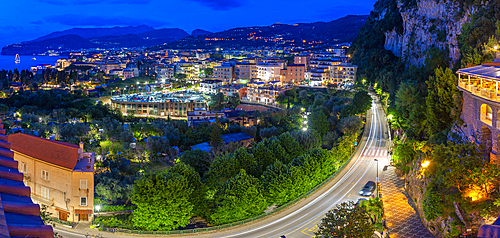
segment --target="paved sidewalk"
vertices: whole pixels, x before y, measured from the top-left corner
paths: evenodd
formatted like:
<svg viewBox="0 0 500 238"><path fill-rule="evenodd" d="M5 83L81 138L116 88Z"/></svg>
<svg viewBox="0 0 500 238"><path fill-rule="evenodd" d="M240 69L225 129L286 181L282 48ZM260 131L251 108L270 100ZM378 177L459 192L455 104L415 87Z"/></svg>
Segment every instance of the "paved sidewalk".
<svg viewBox="0 0 500 238"><path fill-rule="evenodd" d="M381 183L382 199L383 199L386 222L389 232L389 236L392 238L432 238L434 237L422 223L418 214L414 209L413 201L408 201L408 196L404 188L404 180L399 177L395 172L396 168L391 166L383 173Z"/></svg>

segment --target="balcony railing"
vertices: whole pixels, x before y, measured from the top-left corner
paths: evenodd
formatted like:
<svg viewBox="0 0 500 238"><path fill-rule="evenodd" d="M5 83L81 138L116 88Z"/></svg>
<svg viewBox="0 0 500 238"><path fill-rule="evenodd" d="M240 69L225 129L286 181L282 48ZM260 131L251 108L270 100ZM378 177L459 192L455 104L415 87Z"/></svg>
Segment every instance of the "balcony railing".
<svg viewBox="0 0 500 238"><path fill-rule="evenodd" d="M482 122L483 122L489 125L490 126L492 126L492 120L491 116L486 116L488 115L481 114L480 118Z"/></svg>
<svg viewBox="0 0 500 238"><path fill-rule="evenodd" d="M500 102L500 94L498 94L489 90L483 89L479 87L477 87L471 84L467 84L467 82L463 82L459 81L458 86L466 91L468 91L477 96L483 98L493 101L498 102Z"/></svg>

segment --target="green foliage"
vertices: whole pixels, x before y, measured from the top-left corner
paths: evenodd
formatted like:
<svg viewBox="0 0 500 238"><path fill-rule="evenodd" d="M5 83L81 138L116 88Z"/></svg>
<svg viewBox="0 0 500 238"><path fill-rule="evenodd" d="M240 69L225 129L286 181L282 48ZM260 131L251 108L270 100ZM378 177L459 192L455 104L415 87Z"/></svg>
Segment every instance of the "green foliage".
<svg viewBox="0 0 500 238"><path fill-rule="evenodd" d="M194 168L196 172L198 172L201 177L208 170L213 159L210 157L209 153L198 149L196 150L185 151L180 158L180 162L187 164Z"/></svg>
<svg viewBox="0 0 500 238"><path fill-rule="evenodd" d="M451 69L447 68L444 70L439 68L435 70L436 76L430 77L427 82L429 90L426 98L428 135L435 135L449 130L449 129L457 119L452 117L452 111L454 108L454 95L459 93L457 87L457 78Z"/></svg>
<svg viewBox="0 0 500 238"><path fill-rule="evenodd" d="M219 93L211 95L210 105L209 103L211 109L214 110L221 110L223 108L224 98L224 94L222 93Z"/></svg>
<svg viewBox="0 0 500 238"><path fill-rule="evenodd" d="M213 147L218 147L224 144L224 142L222 136L222 130L221 126L217 123L215 123L211 125L210 144Z"/></svg>
<svg viewBox="0 0 500 238"><path fill-rule="evenodd" d="M435 191L432 187L428 187L426 192L425 193L423 198L422 207L424 215L425 220L428 221L432 221L436 219L438 217L443 216L443 211L444 209L442 205L443 201L443 199L439 191Z"/></svg>
<svg viewBox="0 0 500 238"><path fill-rule="evenodd" d="M96 223L102 224L105 227L112 227L128 229L134 229L133 216L132 214L118 214L120 215L108 216L97 216L95 220L95 224Z"/></svg>
<svg viewBox="0 0 500 238"><path fill-rule="evenodd" d="M370 218L364 207L360 206L356 206L354 202L343 202L335 206L335 208L327 212L325 217L321 219L321 223L319 226L319 230L315 232L316 236L325 236L335 238L341 238L348 237L346 238L363 237L372 237L375 230L373 225L369 221Z"/></svg>
<svg viewBox="0 0 500 238"><path fill-rule="evenodd" d="M327 120L327 116L324 111L322 107L316 107L308 117L308 121L309 129L314 130L321 134L322 135L326 134L329 130L329 124Z"/></svg>
<svg viewBox="0 0 500 238"><path fill-rule="evenodd" d="M185 226L189 224L189 219L193 214L194 204L191 203L191 196L194 191L194 186L190 184L188 179L182 175L173 171L166 170L166 171L155 172L149 173L137 180L134 186L134 193L132 197L132 202L138 206L134 211L134 215L133 219L135 227L144 230L170 230Z"/></svg>
<svg viewBox="0 0 500 238"><path fill-rule="evenodd" d="M222 224L236 221L259 214L265 210L267 203L262 193L262 189L259 183L258 179L246 173L246 171L242 169L239 173L222 186L220 190L217 191L214 197L214 202L217 207L211 216L212 221L216 224Z"/></svg>
<svg viewBox="0 0 500 238"><path fill-rule="evenodd" d="M213 75L214 70L212 69L214 68L206 68L204 69L204 73L206 76L210 76Z"/></svg>
<svg viewBox="0 0 500 238"><path fill-rule="evenodd" d="M361 90L363 91L358 91L354 96L351 104L348 105L343 108L341 113L341 117L346 117L358 114L364 114L371 108L372 100L371 96L365 91Z"/></svg>

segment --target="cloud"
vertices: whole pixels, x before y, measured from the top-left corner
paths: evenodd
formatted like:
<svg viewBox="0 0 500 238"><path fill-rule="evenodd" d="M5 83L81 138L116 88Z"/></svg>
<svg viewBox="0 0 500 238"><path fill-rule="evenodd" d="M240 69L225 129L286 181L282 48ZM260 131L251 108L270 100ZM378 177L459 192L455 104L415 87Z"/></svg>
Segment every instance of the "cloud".
<svg viewBox="0 0 500 238"><path fill-rule="evenodd" d="M123 17L117 17L95 16L91 16L71 14L65 14L63 15L56 15L52 16L44 17L45 22L52 23L58 23L62 25L71 26L109 26L128 26L145 25L153 27L160 27L168 25L172 23L164 21L152 19L142 19Z"/></svg>
<svg viewBox="0 0 500 238"><path fill-rule="evenodd" d="M107 4L134 4L143 5L148 4L152 1L150 0L39 0L37 1L53 5L62 6L83 5L88 5Z"/></svg>
<svg viewBox="0 0 500 238"><path fill-rule="evenodd" d="M244 5L244 1L240 0L190 0L196 2L197 2L214 10L219 10L224 11L239 7Z"/></svg>

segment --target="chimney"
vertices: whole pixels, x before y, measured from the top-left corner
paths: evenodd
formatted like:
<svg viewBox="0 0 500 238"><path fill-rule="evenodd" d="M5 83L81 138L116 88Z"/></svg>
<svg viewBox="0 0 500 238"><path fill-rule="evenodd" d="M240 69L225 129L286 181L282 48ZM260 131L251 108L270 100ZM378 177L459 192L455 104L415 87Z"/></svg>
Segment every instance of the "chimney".
<svg viewBox="0 0 500 238"><path fill-rule="evenodd" d="M78 156L78 158L82 158L83 153L84 149L84 144L81 140L79 143Z"/></svg>

